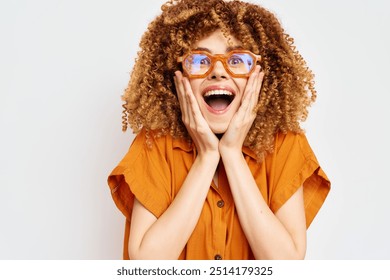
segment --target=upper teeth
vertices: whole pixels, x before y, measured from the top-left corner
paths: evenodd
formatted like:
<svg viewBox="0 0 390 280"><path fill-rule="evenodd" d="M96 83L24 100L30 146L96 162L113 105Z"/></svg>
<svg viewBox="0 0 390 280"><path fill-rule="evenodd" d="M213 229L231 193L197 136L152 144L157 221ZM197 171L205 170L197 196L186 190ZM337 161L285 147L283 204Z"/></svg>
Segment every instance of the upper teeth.
<svg viewBox="0 0 390 280"><path fill-rule="evenodd" d="M233 93L229 91L225 90L211 90L207 92L206 92L204 96L205 96L208 97L206 96L217 95L233 95Z"/></svg>

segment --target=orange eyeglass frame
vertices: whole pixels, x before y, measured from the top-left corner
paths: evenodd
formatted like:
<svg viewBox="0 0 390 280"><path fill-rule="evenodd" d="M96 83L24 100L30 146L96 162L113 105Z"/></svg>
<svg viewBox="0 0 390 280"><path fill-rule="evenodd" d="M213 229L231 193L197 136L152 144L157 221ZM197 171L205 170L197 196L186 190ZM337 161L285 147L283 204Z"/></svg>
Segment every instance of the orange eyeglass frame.
<svg viewBox="0 0 390 280"><path fill-rule="evenodd" d="M209 75L215 66L216 62L219 61L222 63L226 71L233 77L241 78L245 78L249 77L254 70L257 63L261 61L261 55L257 55L247 50L236 50L231 51L226 54L212 54L206 51L201 51L195 50L188 53L182 56L177 58L177 62L182 64L182 68L186 73L189 78L204 78ZM254 59L254 63L252 68L248 73L244 74L237 74L232 72L227 64L227 58L235 53L241 53L248 54ZM211 60L211 66L204 74L196 75L191 74L187 69L184 64L184 62L188 56L193 54L206 54Z"/></svg>

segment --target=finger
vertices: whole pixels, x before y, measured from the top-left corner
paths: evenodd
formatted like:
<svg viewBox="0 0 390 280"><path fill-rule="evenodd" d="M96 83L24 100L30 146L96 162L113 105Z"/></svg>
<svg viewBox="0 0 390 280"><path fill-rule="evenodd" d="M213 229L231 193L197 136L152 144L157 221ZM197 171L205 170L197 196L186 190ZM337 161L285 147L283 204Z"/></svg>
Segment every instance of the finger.
<svg viewBox="0 0 390 280"><path fill-rule="evenodd" d="M185 90L182 82L183 76L181 72L180 71L176 71L174 76L175 86L177 90L177 94L179 99L179 101L184 102L185 96L184 97Z"/></svg>
<svg viewBox="0 0 390 280"><path fill-rule="evenodd" d="M256 104L257 104L261 89L264 77L264 73L265 72L261 71L258 76L256 80L255 98Z"/></svg>
<svg viewBox="0 0 390 280"><path fill-rule="evenodd" d="M199 106L194 95L189 81L187 77L182 77L181 82L181 84L183 88L183 102L185 103L186 115L186 124L190 130L197 127L202 126L204 126L206 121L204 119L202 114L201 114Z"/></svg>
<svg viewBox="0 0 390 280"><path fill-rule="evenodd" d="M259 93L261 89L264 78L265 73L262 71L261 71L258 76L257 82L257 86L256 91L257 92Z"/></svg>
<svg viewBox="0 0 390 280"><path fill-rule="evenodd" d="M241 110L240 114L241 113L245 115L242 117L246 116L252 112L253 108L257 102L256 96L257 84L258 79L259 75L260 67L256 66L255 70L250 76L247 82L247 84L245 88L244 93L239 111ZM256 102L255 104L253 103Z"/></svg>
<svg viewBox="0 0 390 280"><path fill-rule="evenodd" d="M195 118L203 118L203 116L201 112L197 101L192 91L191 85L190 84L188 78L184 77L183 79L183 83L185 91L186 97L188 104L189 107L192 112L192 116Z"/></svg>
<svg viewBox="0 0 390 280"><path fill-rule="evenodd" d="M259 75L260 67L257 67L248 80L247 87L246 85L245 95L242 102L240 109L237 113L239 122L251 124L255 118L256 114L254 111L255 106L257 105L258 99L258 91L259 85L258 87Z"/></svg>
<svg viewBox="0 0 390 280"><path fill-rule="evenodd" d="M183 87L179 82L182 78L182 75L180 71L176 71L175 73L174 80L176 90L178 99L179 99L179 102L182 102L183 100L183 98L182 93L184 92L184 88Z"/></svg>
<svg viewBox="0 0 390 280"><path fill-rule="evenodd" d="M259 74L260 70L260 66L256 66L255 70L251 75L248 80L245 90L244 97L246 100L251 99L251 98L256 91L256 88Z"/></svg>
<svg viewBox="0 0 390 280"><path fill-rule="evenodd" d="M181 72L180 71L176 71L175 73L174 80L178 98L182 114L182 118L183 122L184 122L188 121L189 117L188 119L189 112L188 114L188 106L185 94L185 91L183 83L183 76Z"/></svg>
<svg viewBox="0 0 390 280"><path fill-rule="evenodd" d="M255 85L254 87L255 89L251 97L251 105L252 103L251 110L251 114L252 112L255 116L256 112L255 113L254 109L258 103L260 93L264 76L264 72L260 72L256 78L255 81Z"/></svg>

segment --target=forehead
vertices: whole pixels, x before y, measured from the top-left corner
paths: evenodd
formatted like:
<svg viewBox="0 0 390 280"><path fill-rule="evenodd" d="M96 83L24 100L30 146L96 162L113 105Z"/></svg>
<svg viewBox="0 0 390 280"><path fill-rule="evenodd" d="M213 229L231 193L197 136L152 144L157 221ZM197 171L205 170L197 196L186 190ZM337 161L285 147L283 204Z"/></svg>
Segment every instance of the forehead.
<svg viewBox="0 0 390 280"><path fill-rule="evenodd" d="M240 48L241 44L241 42L237 39L234 36L230 35L227 37L223 34L221 30L217 30L213 32L194 43L193 48L194 49L206 49L210 51L212 53L225 53L232 49L239 48Z"/></svg>

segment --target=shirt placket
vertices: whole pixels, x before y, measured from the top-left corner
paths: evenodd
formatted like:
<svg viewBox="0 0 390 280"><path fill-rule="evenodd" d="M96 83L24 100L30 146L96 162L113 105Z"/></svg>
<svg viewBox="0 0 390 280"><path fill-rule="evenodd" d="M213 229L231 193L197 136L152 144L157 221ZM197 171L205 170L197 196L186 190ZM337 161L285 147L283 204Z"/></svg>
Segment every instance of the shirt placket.
<svg viewBox="0 0 390 280"><path fill-rule="evenodd" d="M226 215L227 210L231 205L232 201L232 197L224 168L222 165L218 173L218 187L212 182L212 190L214 193L212 202L213 204L212 210L213 208L213 221L214 229L213 227L214 259L216 260L220 260L224 259L227 239L227 229L228 223Z"/></svg>

